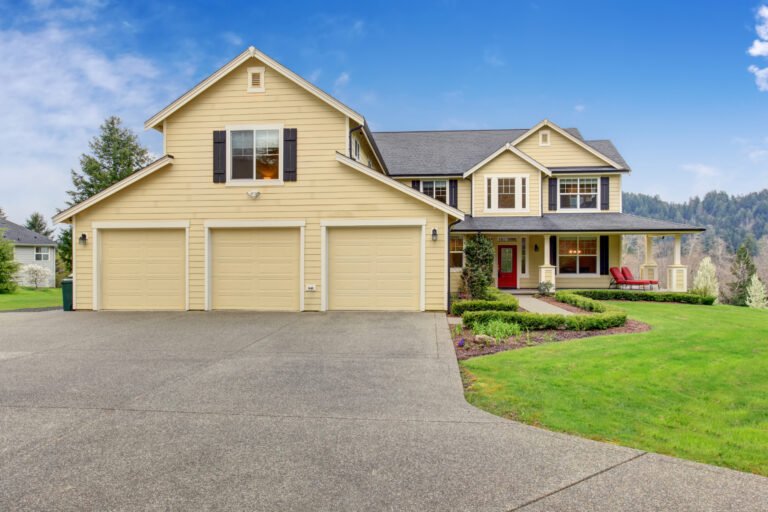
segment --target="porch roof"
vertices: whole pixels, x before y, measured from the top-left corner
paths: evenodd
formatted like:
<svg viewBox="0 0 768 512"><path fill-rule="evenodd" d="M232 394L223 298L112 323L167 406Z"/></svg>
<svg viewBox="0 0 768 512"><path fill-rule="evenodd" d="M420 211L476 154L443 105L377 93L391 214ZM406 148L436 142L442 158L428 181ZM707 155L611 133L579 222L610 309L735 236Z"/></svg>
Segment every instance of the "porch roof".
<svg viewBox="0 0 768 512"><path fill-rule="evenodd" d="M645 233L692 233L705 231L705 228L679 223L648 218L622 213L557 213L538 216L512 217L478 217L466 216L465 220L454 224L451 228L451 232L539 232L543 233L558 232L580 232Z"/></svg>

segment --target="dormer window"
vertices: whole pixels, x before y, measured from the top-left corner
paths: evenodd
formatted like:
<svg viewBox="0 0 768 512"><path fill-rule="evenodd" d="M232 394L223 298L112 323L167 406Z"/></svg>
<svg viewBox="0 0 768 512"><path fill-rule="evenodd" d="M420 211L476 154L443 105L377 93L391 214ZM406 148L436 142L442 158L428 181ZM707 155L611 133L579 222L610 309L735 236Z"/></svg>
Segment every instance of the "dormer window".
<svg viewBox="0 0 768 512"><path fill-rule="evenodd" d="M264 82L265 67L249 67L247 71L248 71L248 84L247 91L250 93L260 93L265 91Z"/></svg>
<svg viewBox="0 0 768 512"><path fill-rule="evenodd" d="M539 133L539 146L550 146L550 131L548 130L541 130Z"/></svg>
<svg viewBox="0 0 768 512"><path fill-rule="evenodd" d="M353 139L353 157L356 161L360 161L360 143L357 139Z"/></svg>

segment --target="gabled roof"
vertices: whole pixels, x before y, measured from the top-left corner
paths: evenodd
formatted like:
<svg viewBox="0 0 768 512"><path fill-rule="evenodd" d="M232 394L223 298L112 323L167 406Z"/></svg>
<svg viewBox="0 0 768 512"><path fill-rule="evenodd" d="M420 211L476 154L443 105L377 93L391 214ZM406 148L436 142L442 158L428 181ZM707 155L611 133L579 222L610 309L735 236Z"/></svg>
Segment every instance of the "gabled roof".
<svg viewBox="0 0 768 512"><path fill-rule="evenodd" d="M52 246L58 245L55 241L43 235L33 231L23 226L14 223L5 219L0 219L0 231L3 231L2 236L16 245Z"/></svg>
<svg viewBox="0 0 768 512"><path fill-rule="evenodd" d="M389 132L374 132L373 137L386 163L389 174L394 177L460 176L496 151L502 146L519 138L527 133L530 129L503 129L499 130L417 131ZM568 128L563 130L595 151L600 152L626 169L630 168L610 141L601 140L597 141L584 140L577 128Z"/></svg>
<svg viewBox="0 0 768 512"><path fill-rule="evenodd" d="M349 117L364 125L365 121L363 116L311 83L252 46L246 50L164 108L145 122L145 129L158 127L168 117L239 66L250 59L256 59L327 103Z"/></svg>
<svg viewBox="0 0 768 512"><path fill-rule="evenodd" d="M648 218L622 213L553 213L540 216L512 217L477 217L467 216L464 221L454 224L451 228L451 232L533 232L542 233L565 232L609 233L690 233L706 231L704 228L674 222Z"/></svg>
<svg viewBox="0 0 768 512"><path fill-rule="evenodd" d="M460 220L465 219L465 214L459 210L403 184L356 161L338 152L336 154L336 160L341 163L401 192L417 199Z"/></svg>
<svg viewBox="0 0 768 512"><path fill-rule="evenodd" d="M478 163L463 174L463 177L466 178L476 171L486 165L501 154L508 151L514 154L534 167L547 175L551 175L550 170L525 153L509 143L507 143L482 161Z"/></svg>
<svg viewBox="0 0 768 512"><path fill-rule="evenodd" d="M89 198L59 213L53 217L54 223L60 223L68 221L71 217L91 206L97 203L143 178L173 163L174 159L172 155L165 155L148 165Z"/></svg>

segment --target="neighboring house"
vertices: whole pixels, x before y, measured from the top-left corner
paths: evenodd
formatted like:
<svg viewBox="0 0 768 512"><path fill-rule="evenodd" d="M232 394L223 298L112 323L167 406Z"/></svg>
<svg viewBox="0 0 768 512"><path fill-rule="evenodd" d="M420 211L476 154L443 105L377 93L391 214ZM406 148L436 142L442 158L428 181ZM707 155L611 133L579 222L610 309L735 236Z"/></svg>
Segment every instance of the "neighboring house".
<svg viewBox="0 0 768 512"><path fill-rule="evenodd" d="M54 220L72 224L75 242L73 256L76 309L232 309L297 311L354 310L446 310L450 293L458 289L464 235L486 232L497 246L496 273L499 287L536 287L540 281L551 281L559 287L607 287L609 282L607 267L620 264L622 233L673 235L677 241L671 283L675 289L685 289L686 268L680 264L680 234L701 230L688 226L621 214L621 177L630 170L609 141L584 141L576 130L563 130L547 120L529 130L371 133L364 117L254 48L250 48L145 122L145 126L163 133L164 156L97 195L58 214ZM644 275L655 276L656 264L649 260L643 267Z"/></svg>
<svg viewBox="0 0 768 512"><path fill-rule="evenodd" d="M27 228L4 219L0 219L0 231L4 231L2 237L14 243L14 260L22 265L36 264L49 269L51 273L50 280L42 286L55 287L56 242ZM21 286L32 286L33 284L27 281L24 275L21 271L16 279Z"/></svg>

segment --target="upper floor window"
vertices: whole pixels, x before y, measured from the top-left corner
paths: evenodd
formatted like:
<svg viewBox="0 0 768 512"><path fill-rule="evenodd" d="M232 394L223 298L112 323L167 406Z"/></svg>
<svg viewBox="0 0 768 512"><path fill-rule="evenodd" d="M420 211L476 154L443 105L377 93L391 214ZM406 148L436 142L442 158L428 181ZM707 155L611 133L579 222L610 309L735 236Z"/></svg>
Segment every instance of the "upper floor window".
<svg viewBox="0 0 768 512"><path fill-rule="evenodd" d="M527 198L528 190L528 176L494 176L486 178L486 211L516 211L523 212L528 211L528 202Z"/></svg>
<svg viewBox="0 0 768 512"><path fill-rule="evenodd" d="M433 180L429 181L420 181L421 192L446 204L448 200L448 184L447 180Z"/></svg>
<svg viewBox="0 0 768 512"><path fill-rule="evenodd" d="M282 127L240 127L228 130L229 152L228 171L229 181L236 182L269 181L278 181L282 179Z"/></svg>
<svg viewBox="0 0 768 512"><path fill-rule="evenodd" d="M265 67L249 67L247 71L248 71L248 83L247 92L265 92L264 81L264 77Z"/></svg>
<svg viewBox="0 0 768 512"><path fill-rule="evenodd" d="M35 247L35 261L49 261L50 255L50 247Z"/></svg>
<svg viewBox="0 0 768 512"><path fill-rule="evenodd" d="M542 146L549 146L550 144L550 131L548 130L541 130L539 133L539 145Z"/></svg>
<svg viewBox="0 0 768 512"><path fill-rule="evenodd" d="M360 159L360 144L359 140L355 139L353 139L353 158L357 161L361 160Z"/></svg>
<svg viewBox="0 0 768 512"><path fill-rule="evenodd" d="M559 180L559 205L560 209L598 209L599 201L598 195L599 191L599 179L595 177L593 178L563 178Z"/></svg>

